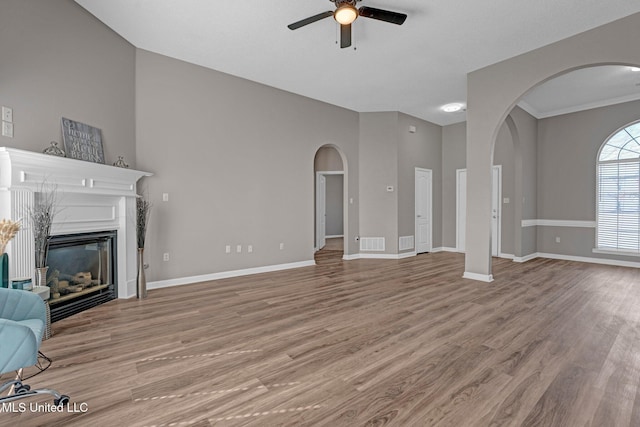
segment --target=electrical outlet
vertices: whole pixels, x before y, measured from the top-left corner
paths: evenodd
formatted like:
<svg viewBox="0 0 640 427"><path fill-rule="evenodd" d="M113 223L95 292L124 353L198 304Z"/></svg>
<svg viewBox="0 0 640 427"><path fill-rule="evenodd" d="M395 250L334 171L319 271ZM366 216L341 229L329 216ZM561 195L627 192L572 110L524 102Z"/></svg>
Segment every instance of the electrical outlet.
<svg viewBox="0 0 640 427"><path fill-rule="evenodd" d="M285 249L284 248L284 243L280 243L279 248L281 250Z"/></svg>
<svg viewBox="0 0 640 427"><path fill-rule="evenodd" d="M231 253L231 247L230 245L226 245L225 250L225 251L227 254Z"/></svg>
<svg viewBox="0 0 640 427"><path fill-rule="evenodd" d="M242 251L242 245L237 245L236 250L237 253L241 253Z"/></svg>
<svg viewBox="0 0 640 427"><path fill-rule="evenodd" d="M164 253L163 256L163 261L169 261L169 253Z"/></svg>
<svg viewBox="0 0 640 427"><path fill-rule="evenodd" d="M252 245L248 245L247 250L248 253L252 253L253 251L253 247Z"/></svg>
<svg viewBox="0 0 640 427"><path fill-rule="evenodd" d="M560 237L558 236L555 237L555 242L558 243L562 242L561 241Z"/></svg>
<svg viewBox="0 0 640 427"><path fill-rule="evenodd" d="M13 112L12 108L4 106L2 106L2 120L8 122L13 122Z"/></svg>
<svg viewBox="0 0 640 427"><path fill-rule="evenodd" d="M4 121L2 123L2 136L13 138L13 123L12 123Z"/></svg>
<svg viewBox="0 0 640 427"><path fill-rule="evenodd" d="M162 196L162 201L167 202L169 201L169 194L167 193L163 193Z"/></svg>

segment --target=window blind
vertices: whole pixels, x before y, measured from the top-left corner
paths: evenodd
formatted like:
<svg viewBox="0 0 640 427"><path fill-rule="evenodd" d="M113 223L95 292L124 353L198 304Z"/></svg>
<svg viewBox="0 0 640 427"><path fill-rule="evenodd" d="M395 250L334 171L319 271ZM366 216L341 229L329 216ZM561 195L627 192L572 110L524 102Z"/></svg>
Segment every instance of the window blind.
<svg viewBox="0 0 640 427"><path fill-rule="evenodd" d="M625 161L621 162L602 163L598 164L598 214L597 245L599 249L627 251L640 253L640 161Z"/></svg>

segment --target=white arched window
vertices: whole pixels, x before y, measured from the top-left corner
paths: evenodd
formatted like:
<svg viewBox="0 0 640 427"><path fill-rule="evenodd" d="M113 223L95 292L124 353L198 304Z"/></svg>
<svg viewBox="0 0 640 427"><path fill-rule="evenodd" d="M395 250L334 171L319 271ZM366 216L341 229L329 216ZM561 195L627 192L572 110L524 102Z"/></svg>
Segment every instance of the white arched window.
<svg viewBox="0 0 640 427"><path fill-rule="evenodd" d="M598 184L597 189L597 248L601 250L640 253L640 121L626 127L613 135L605 142L601 148L598 160L597 173Z"/></svg>

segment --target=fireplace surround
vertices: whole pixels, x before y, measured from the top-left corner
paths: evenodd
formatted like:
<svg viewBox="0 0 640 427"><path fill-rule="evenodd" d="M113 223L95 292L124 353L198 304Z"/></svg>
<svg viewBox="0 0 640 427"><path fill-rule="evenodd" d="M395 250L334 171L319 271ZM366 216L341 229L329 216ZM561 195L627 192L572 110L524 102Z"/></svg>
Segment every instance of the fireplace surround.
<svg viewBox="0 0 640 427"><path fill-rule="evenodd" d="M135 208L137 184L139 178L153 175L145 172L4 147L0 147L0 218L21 220L22 228L7 247L10 277L33 277L35 262L33 238L27 212L44 183L57 186L57 210L53 220L51 233L53 237L87 233L112 231L114 235L114 266L113 289L118 298L128 298L136 295L136 233Z"/></svg>

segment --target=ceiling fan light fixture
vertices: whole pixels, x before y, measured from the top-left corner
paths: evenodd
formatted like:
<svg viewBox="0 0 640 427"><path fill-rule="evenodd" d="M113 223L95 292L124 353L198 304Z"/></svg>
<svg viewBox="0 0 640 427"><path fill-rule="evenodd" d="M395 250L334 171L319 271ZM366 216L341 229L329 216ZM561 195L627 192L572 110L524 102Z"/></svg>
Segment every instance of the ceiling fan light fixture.
<svg viewBox="0 0 640 427"><path fill-rule="evenodd" d="M358 12L356 8L352 5L347 3L342 3L336 10L334 14L334 18L339 24L344 25L348 25L355 21L358 16Z"/></svg>

